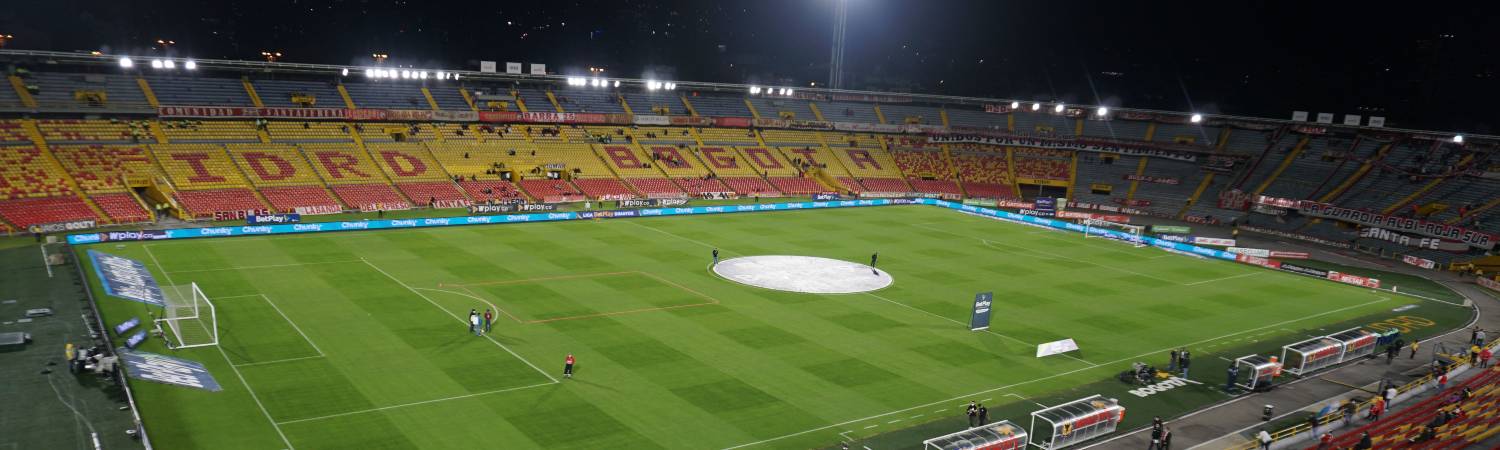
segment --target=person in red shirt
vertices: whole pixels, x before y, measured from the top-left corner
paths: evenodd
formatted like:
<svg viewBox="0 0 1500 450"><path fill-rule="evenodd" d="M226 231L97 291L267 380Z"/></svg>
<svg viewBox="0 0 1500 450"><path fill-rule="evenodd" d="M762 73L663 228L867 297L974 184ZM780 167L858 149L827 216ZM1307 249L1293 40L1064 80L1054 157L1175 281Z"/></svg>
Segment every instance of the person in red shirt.
<svg viewBox="0 0 1500 450"><path fill-rule="evenodd" d="M568 354L565 359L564 378L571 378L573 373L573 367L575 363L576 359L572 354Z"/></svg>
<svg viewBox="0 0 1500 450"><path fill-rule="evenodd" d="M1487 347L1482 349L1479 355L1479 367L1484 368L1489 367L1489 361L1492 357L1492 353L1490 348Z"/></svg>

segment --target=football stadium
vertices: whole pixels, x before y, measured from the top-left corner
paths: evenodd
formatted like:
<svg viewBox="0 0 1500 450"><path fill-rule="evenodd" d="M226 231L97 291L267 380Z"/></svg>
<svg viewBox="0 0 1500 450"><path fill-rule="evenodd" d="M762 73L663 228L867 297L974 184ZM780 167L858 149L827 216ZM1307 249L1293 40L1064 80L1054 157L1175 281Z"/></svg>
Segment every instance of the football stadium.
<svg viewBox="0 0 1500 450"><path fill-rule="evenodd" d="M377 52L356 62L295 60L277 50L198 58L159 38L141 50L69 51L0 33L0 57L8 82L0 90L0 426L0 449L121 449L613 448L734 449L1493 448L1500 443L1500 372L1491 365L1500 312L1500 136L1388 126L1384 112L1291 111L1278 119L1231 111L1155 109L1053 96L1002 97L860 87L843 82L844 10L861 2L832 1L833 58L827 80L677 79L588 66L568 58L427 63Z"/></svg>

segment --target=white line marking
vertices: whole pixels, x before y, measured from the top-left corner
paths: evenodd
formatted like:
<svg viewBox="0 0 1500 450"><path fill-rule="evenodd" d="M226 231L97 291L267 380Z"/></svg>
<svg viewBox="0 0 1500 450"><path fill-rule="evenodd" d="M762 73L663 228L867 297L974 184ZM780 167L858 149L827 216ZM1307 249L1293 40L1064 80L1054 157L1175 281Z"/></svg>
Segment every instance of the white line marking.
<svg viewBox="0 0 1500 450"><path fill-rule="evenodd" d="M482 298L466 293L448 290L428 288L413 287L416 290L420 290L446 293L470 298L481 302L500 313L509 316L509 314L492 303Z"/></svg>
<svg viewBox="0 0 1500 450"><path fill-rule="evenodd" d="M46 244L40 244L39 246L41 253L44 268L45 268L49 278L53 278L53 272L48 261L48 254L46 248Z"/></svg>
<svg viewBox="0 0 1500 450"><path fill-rule="evenodd" d="M256 362L237 364L232 364L238 367L249 367L262 365L266 365L290 362L312 359L323 358L327 356L321 355L314 355L316 356L311 356L291 358L277 360Z"/></svg>
<svg viewBox="0 0 1500 450"><path fill-rule="evenodd" d="M230 267L201 269L174 271L170 273L177 273L175 274L238 270L264 269L271 268L295 267L311 265L340 264L358 263L360 260L339 260L337 261L313 262L267 265Z"/></svg>
<svg viewBox="0 0 1500 450"><path fill-rule="evenodd" d="M947 399L829 425L757 441L724 448L724 450L729 450L753 446L846 425L852 423L879 418L912 410L950 402L1011 388L1065 376L1103 366L1107 366L1145 357L1178 348L1206 343L1274 327L1280 327L1290 323L1298 322L1390 300L1390 297L1380 297L1379 299L1313 315L1301 317L1194 342L1172 346L1104 363L1097 366L1085 367L1038 378L1005 385Z"/></svg>
<svg viewBox="0 0 1500 450"><path fill-rule="evenodd" d="M865 429L869 429L878 427L878 423L877 425L870 425L863 428Z"/></svg>
<svg viewBox="0 0 1500 450"><path fill-rule="evenodd" d="M893 424L901 421L903 419L892 419L894 420L887 421L886 424Z"/></svg>
<svg viewBox="0 0 1500 450"><path fill-rule="evenodd" d="M1194 282L1186 283L1182 284L1185 286L1192 286L1239 278L1255 276L1266 272L1255 272L1253 273L1249 273L1213 279Z"/></svg>
<svg viewBox="0 0 1500 450"><path fill-rule="evenodd" d="M367 260L361 257L362 262L423 299L459 322L467 324L465 320L440 305L421 292L408 285ZM495 340L492 336L486 335L484 337L495 345L509 353L529 366L539 373L543 375L553 383L558 383L558 380L506 346Z"/></svg>
<svg viewBox="0 0 1500 450"><path fill-rule="evenodd" d="M549 382L517 387L481 392L401 404L335 414L309 418L296 419L280 422L278 424L289 424L321 420L393 409L467 398L473 397L528 389L553 385L556 382Z"/></svg>
<svg viewBox="0 0 1500 450"><path fill-rule="evenodd" d="M918 414L914 415L907 417L907 419L914 419L925 416L923 415L925 414Z"/></svg>
<svg viewBox="0 0 1500 450"><path fill-rule="evenodd" d="M216 345L212 347L217 348L226 363L236 375L265 417L286 445L288 450L294 450L295 448L281 429L279 425L266 409L262 402L235 365L221 346ZM170 285L176 286L169 273L150 250L150 244L142 246L157 268L164 276Z"/></svg>
<svg viewBox="0 0 1500 450"><path fill-rule="evenodd" d="M890 303L897 305L938 318L967 327L969 324L961 321L937 314L899 302L895 301L871 292L866 292L865 294ZM1017 339L988 329L985 329L981 331L1024 345L1034 347L1038 345ZM1094 363L1066 354L1061 354L1061 356L1088 364Z"/></svg>
<svg viewBox="0 0 1500 450"><path fill-rule="evenodd" d="M259 296L264 299L275 311L285 319L304 340L318 352L319 356L327 356L301 329L292 319L288 316L270 299L264 293Z"/></svg>
<svg viewBox="0 0 1500 450"><path fill-rule="evenodd" d="M707 248L719 248L714 245L663 230L646 225L641 224L636 221L622 221L625 223L644 228L663 234L667 235L691 242ZM720 250L724 253L733 253L726 250Z"/></svg>
<svg viewBox="0 0 1500 450"><path fill-rule="evenodd" d="M1026 397L1013 393L1007 393L1006 396L1012 396L1017 398L1034 404L1045 409L1049 407L1049 406L1031 400ZM988 399L985 400L988 401Z"/></svg>

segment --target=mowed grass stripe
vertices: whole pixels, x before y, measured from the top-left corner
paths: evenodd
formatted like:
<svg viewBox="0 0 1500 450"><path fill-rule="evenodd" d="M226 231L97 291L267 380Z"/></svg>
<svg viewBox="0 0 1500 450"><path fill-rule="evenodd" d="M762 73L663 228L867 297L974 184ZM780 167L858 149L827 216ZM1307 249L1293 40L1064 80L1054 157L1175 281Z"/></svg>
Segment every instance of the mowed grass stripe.
<svg viewBox="0 0 1500 450"><path fill-rule="evenodd" d="M975 291L997 292L995 331L1032 344L1067 336L1079 340L1085 360L1104 362L1372 300L1364 291L1274 273L1187 286L1181 284L1249 273L1252 269L1060 235L924 207L893 207L674 218L591 221L267 238L175 242L152 246L168 269L318 263L312 265L183 274L178 281L196 280L212 295L268 294L330 356L245 367L251 385L288 424L283 429L298 448L380 447L717 448L772 439L876 414L1073 371L1066 375L1007 389L1031 397L1106 378L1120 367L1096 367L1064 358L1033 358L1034 348L941 319L965 321ZM543 377L450 318L486 304L468 296L406 289L465 283L613 272L641 272L655 278L563 279L532 282L541 295L517 299L542 312L612 311L619 306L673 306L702 292L719 304L532 324L499 322L492 337L555 376L565 354L579 355L578 377L558 384L490 394L487 389L533 385ZM879 294L917 311L861 295L823 296L768 291L731 284L708 273L709 246L719 246L727 254L799 254L865 262L874 251L898 282ZM190 418L227 408L247 423L260 414L248 397L147 388L141 399L148 423L182 424L160 445L236 447L209 427L234 425ZM836 441L836 428L769 442L772 447L808 447ZM290 332L258 311L244 320L278 335ZM1376 303L1327 316L1329 322L1395 306ZM100 300L110 319L130 311L125 301ZM268 424L246 423L235 435L267 433L278 442ZM365 257L390 274L335 262ZM473 288L477 295L505 309L508 297ZM179 401L175 397L230 399L225 403ZM1152 276L1102 269L1114 263ZM119 252L145 256L134 243ZM231 376L221 361L214 374ZM256 349L270 359L277 351ZM1052 255L1015 249L1043 249Z"/></svg>

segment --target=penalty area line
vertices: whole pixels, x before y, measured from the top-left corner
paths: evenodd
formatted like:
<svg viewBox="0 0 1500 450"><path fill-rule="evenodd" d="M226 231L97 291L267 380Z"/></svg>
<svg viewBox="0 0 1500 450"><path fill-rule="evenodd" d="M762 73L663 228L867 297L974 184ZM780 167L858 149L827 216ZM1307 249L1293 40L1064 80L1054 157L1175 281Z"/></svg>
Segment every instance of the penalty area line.
<svg viewBox="0 0 1500 450"><path fill-rule="evenodd" d="M1129 361L1187 346L1194 346L1244 334L1333 314L1390 300L1390 297L1382 297L1376 300L1349 306L1312 315L1288 320L1224 335L1147 352L1094 366L1076 369L988 389L977 392L861 418L851 420L748 443L727 447L721 450L730 450L754 446L784 439L844 426L851 424L907 412L913 410L956 401L1007 389L1053 379L1101 367Z"/></svg>
<svg viewBox="0 0 1500 450"><path fill-rule="evenodd" d="M496 390L486 391L442 398L400 404L334 414L316 417L296 419L279 422L277 423L282 425L322 420L394 409L475 397L522 390L553 385L556 382L549 382Z"/></svg>
<svg viewBox="0 0 1500 450"><path fill-rule="evenodd" d="M375 265L366 259L361 258L362 262L404 288L417 295L427 302L461 323L468 323L462 318L440 305L424 294ZM544 376L552 383L559 383L559 381L551 375L503 344L495 340L491 335L485 335L484 338L513 356Z"/></svg>

